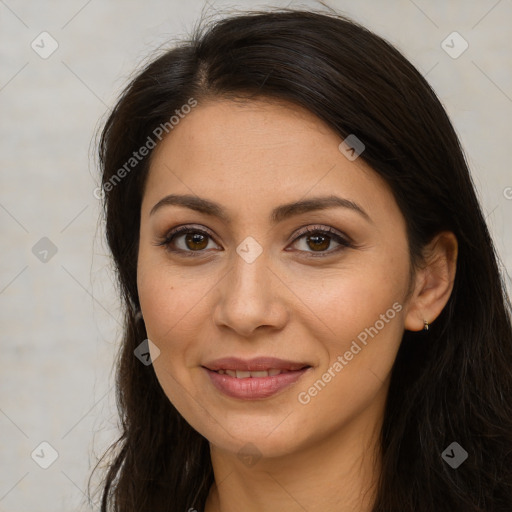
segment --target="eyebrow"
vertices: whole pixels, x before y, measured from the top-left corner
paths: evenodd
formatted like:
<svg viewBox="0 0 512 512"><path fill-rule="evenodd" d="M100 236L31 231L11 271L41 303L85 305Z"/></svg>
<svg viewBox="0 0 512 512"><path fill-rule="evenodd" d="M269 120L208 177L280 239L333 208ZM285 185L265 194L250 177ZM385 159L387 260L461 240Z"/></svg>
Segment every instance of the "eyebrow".
<svg viewBox="0 0 512 512"><path fill-rule="evenodd" d="M373 224L373 221L363 208L353 201L333 195L302 200L281 205L273 209L270 215L270 220L274 225L296 215L318 210L324 210L330 208L339 207L349 209L359 214L369 222ZM231 221L225 209L219 204L209 200L192 195L182 195L172 194L166 196L157 202L152 208L149 215L152 215L163 207L173 205L185 207L207 215L216 217L229 224Z"/></svg>

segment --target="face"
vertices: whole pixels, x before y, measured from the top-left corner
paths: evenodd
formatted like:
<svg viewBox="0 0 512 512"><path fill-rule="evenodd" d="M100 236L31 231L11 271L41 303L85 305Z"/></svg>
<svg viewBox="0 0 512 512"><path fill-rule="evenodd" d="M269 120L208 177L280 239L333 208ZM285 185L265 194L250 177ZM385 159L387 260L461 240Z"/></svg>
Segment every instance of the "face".
<svg viewBox="0 0 512 512"><path fill-rule="evenodd" d="M182 119L154 151L142 202L137 281L140 303L149 339L160 351L152 364L165 394L191 426L219 448L235 453L248 442L254 444L262 455L277 456L292 453L339 434L365 415L377 419L382 415L391 369L403 334L410 266L405 221L387 184L359 158L351 161L339 148L342 139L310 113L295 106L253 100L244 103L227 100L200 104ZM222 358L237 358L242 361L219 362Z"/></svg>

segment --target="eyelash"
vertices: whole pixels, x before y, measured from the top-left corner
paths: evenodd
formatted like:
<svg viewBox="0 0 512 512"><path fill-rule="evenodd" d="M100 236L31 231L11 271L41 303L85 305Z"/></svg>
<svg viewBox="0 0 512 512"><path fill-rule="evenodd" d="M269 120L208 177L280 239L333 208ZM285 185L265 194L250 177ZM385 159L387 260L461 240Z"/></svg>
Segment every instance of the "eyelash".
<svg viewBox="0 0 512 512"><path fill-rule="evenodd" d="M317 234L326 235L341 245L333 250L315 253L314 251L298 251L308 253L312 258L326 257L347 248L353 247L353 244L349 241L348 237L344 237L332 228L323 226L310 226L300 231L292 242L293 244L306 235ZM180 226L159 239L155 246L164 246L167 251L176 254L182 255L186 257L198 257L204 250L193 251L189 250L175 249L170 248L171 243L180 235L191 233L198 233L214 239L213 235L202 229L198 229L191 226Z"/></svg>

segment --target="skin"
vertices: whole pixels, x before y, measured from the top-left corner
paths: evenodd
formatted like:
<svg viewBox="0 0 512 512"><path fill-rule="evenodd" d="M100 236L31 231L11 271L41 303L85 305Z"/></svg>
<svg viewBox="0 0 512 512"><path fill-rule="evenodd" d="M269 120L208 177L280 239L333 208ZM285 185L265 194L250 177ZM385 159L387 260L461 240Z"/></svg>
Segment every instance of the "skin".
<svg viewBox="0 0 512 512"><path fill-rule="evenodd" d="M192 427L209 440L215 477L204 512L370 511L380 467L378 439L391 370L405 328L417 332L439 315L452 291L458 245L452 233L441 233L425 251L425 263L412 274L404 219L387 184L359 158L351 162L338 148L342 139L311 113L294 105L253 99L245 102L222 100L198 104L155 149L142 201L138 270L138 291L148 337L160 350L153 367L165 394ZM266 355L306 363L313 367L294 385L267 399L245 401L224 396L212 384L202 365L211 360L231 355L246 358ZM401 309L307 404L298 401L298 393L306 391L346 352L364 329L374 325L397 302ZM302 213L275 224L268 219L272 209L285 203L333 194L357 203L371 220L351 209L339 207ZM189 194L217 202L226 210L230 222L181 206L167 205L150 214L151 209L167 194ZM212 233L195 246L180 233L171 245L193 256L173 253L159 244L172 228L182 225ZM352 239L352 245L344 248L332 237L323 245L296 233L304 226L330 227ZM250 264L235 251L249 235L261 245L262 253ZM237 455L249 442L258 456L248 462Z"/></svg>

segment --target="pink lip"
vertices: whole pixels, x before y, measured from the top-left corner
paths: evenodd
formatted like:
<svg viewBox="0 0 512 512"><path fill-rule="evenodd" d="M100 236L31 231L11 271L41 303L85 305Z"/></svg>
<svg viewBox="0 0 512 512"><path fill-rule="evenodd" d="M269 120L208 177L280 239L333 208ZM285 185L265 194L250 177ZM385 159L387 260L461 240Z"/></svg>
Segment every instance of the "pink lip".
<svg viewBox="0 0 512 512"><path fill-rule="evenodd" d="M235 357L226 357L209 362L202 366L207 369L215 371L223 369L224 370L256 371L260 370L278 369L292 371L300 370L311 365L307 363L284 360L271 357L259 357L247 360L245 360Z"/></svg>
<svg viewBox="0 0 512 512"><path fill-rule="evenodd" d="M300 370L287 371L278 375L265 377L256 377L240 378L232 377L226 374L220 374L207 368L204 368L216 388L229 397L247 400L251 400L267 398L275 394L293 384L312 367L308 367Z"/></svg>

